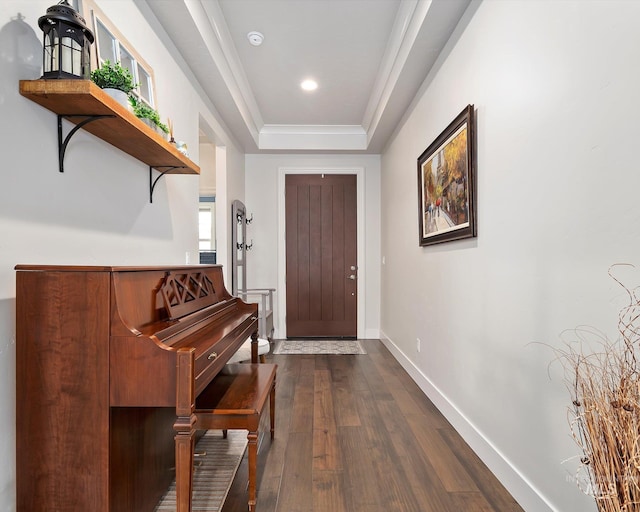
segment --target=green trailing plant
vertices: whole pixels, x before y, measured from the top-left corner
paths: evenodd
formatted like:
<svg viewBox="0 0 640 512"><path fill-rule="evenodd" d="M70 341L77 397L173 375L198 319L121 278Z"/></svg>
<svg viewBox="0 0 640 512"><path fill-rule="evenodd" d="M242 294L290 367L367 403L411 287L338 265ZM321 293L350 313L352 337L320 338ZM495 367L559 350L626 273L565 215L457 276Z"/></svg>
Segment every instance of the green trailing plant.
<svg viewBox="0 0 640 512"><path fill-rule="evenodd" d="M130 95L129 100L133 108L134 113L138 118L143 119L149 119L153 123L161 130L166 134L169 133L169 128L165 124L161 122L159 114L156 110L149 106L145 103Z"/></svg>
<svg viewBox="0 0 640 512"><path fill-rule="evenodd" d="M123 67L118 63L113 63L108 60L106 60L101 67L95 70L91 74L91 79L99 88L111 88L118 89L128 94L136 87L131 72L127 69Z"/></svg>

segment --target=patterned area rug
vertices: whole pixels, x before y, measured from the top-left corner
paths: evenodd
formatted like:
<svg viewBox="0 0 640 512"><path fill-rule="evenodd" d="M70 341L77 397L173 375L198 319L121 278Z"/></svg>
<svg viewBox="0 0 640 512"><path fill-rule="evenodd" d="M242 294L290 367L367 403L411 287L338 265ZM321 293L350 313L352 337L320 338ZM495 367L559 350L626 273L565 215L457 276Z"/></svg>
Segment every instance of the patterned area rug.
<svg viewBox="0 0 640 512"><path fill-rule="evenodd" d="M209 430L198 442L195 449L196 453L206 453L206 455L196 458L195 465L193 486L192 511L213 511L217 512L221 510L232 482L243 456L247 443L247 432L243 430L228 430L228 439L223 439L221 430ZM176 512L176 503L175 480L167 493L156 508L156 512L165 511Z"/></svg>
<svg viewBox="0 0 640 512"><path fill-rule="evenodd" d="M277 345L273 353L274 355L283 354L289 355L292 354L337 354L341 355L354 354L367 354L359 340L315 339L307 339L305 340L281 340Z"/></svg>

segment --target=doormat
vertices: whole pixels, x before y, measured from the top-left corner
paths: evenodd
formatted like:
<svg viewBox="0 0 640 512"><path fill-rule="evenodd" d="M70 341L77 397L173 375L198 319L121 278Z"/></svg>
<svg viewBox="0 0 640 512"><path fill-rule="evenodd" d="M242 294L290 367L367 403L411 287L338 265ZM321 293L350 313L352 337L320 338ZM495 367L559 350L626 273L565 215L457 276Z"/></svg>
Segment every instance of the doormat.
<svg viewBox="0 0 640 512"><path fill-rule="evenodd" d="M357 354L367 354L359 340L328 339L309 339L307 340L283 340L279 341L273 353L274 355L315 354L336 354L340 355Z"/></svg>
<svg viewBox="0 0 640 512"><path fill-rule="evenodd" d="M219 512L222 508L227 495L244 454L247 443L247 430L229 430L227 439L222 438L222 430L208 430L196 445L195 452L204 454L195 458L193 480L192 507L193 511ZM156 508L154 512L176 512L176 491L174 481Z"/></svg>

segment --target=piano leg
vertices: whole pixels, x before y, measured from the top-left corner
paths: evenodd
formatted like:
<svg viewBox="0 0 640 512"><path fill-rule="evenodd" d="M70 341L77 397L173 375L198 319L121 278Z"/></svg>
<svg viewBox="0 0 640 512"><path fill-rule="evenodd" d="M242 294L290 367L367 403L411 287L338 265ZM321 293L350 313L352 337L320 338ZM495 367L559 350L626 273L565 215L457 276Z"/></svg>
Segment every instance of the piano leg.
<svg viewBox="0 0 640 512"><path fill-rule="evenodd" d="M255 364L259 362L258 355L258 331L255 331L251 336L251 363Z"/></svg>
<svg viewBox="0 0 640 512"><path fill-rule="evenodd" d="M191 512L191 502L193 477L194 447L195 428L188 432L178 432L175 438L176 462L176 493L177 505L176 512Z"/></svg>
<svg viewBox="0 0 640 512"><path fill-rule="evenodd" d="M174 423L175 437L176 479L176 499L177 503L176 512L191 512L195 434L196 432L195 426L197 418L195 414L194 368L195 364L195 348L180 348L177 353L177 391L176 422Z"/></svg>

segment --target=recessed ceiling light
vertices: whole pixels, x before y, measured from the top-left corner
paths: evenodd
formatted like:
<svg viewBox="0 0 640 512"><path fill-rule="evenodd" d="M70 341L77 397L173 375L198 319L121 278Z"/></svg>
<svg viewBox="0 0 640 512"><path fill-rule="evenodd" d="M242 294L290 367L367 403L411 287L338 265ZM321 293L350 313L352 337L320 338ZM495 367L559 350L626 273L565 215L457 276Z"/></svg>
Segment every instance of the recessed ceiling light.
<svg viewBox="0 0 640 512"><path fill-rule="evenodd" d="M264 39L264 37L262 33L256 31L252 31L247 34L247 37L251 45L255 46L259 46L263 43Z"/></svg>
<svg viewBox="0 0 640 512"><path fill-rule="evenodd" d="M318 86L317 82L311 79L307 79L300 83L301 88L306 91L312 91L316 90Z"/></svg>

